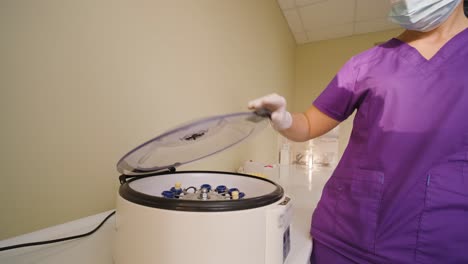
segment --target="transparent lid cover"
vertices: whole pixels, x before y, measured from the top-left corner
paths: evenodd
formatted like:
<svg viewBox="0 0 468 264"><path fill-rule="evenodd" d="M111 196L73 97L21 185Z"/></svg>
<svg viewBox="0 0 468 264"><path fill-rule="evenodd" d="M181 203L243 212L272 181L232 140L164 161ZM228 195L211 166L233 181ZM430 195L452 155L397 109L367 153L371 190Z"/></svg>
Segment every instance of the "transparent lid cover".
<svg viewBox="0 0 468 264"><path fill-rule="evenodd" d="M238 143L265 127L268 123L268 115L264 113L242 112L205 118L176 128L162 134L146 142L132 150L120 159L117 165L118 172L127 175L140 175L153 173L160 170L178 166L201 159L224 150Z"/></svg>

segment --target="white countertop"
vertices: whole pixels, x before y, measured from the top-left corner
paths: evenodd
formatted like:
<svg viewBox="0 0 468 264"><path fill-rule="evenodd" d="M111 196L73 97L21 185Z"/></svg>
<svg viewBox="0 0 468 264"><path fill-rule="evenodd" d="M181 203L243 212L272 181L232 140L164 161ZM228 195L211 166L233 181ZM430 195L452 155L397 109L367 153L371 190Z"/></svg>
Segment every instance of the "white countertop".
<svg viewBox="0 0 468 264"><path fill-rule="evenodd" d="M0 252L0 263L31 264L80 264L84 263L91 264L112 264L112 241L115 234L115 219L113 215L97 232L90 236L70 241L46 245L23 248ZM307 264L312 248L312 244L309 232L311 215L320 196L323 185L330 175L330 171L312 172L292 169L290 175L282 177L278 182L283 186L286 192L293 200L293 220L291 226L291 250L285 264ZM0 247L23 243L53 239L85 233L95 228L111 211L101 213L80 219L9 239L0 241Z"/></svg>

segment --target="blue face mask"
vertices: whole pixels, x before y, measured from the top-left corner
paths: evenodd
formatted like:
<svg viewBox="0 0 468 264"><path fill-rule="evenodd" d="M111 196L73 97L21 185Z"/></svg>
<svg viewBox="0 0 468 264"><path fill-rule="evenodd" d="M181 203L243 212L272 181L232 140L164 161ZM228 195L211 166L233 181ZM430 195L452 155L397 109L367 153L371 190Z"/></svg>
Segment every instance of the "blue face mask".
<svg viewBox="0 0 468 264"><path fill-rule="evenodd" d="M389 19L393 22L409 30L412 30L426 32L434 29L448 19L460 2L462 0L391 0L391 10L389 14Z"/></svg>

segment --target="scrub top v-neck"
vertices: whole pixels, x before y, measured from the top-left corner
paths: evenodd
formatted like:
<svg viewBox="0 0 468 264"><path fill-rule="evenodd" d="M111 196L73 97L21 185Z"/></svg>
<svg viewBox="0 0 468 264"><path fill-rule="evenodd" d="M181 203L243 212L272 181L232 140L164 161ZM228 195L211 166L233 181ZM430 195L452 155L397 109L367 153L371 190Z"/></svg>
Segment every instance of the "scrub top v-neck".
<svg viewBox="0 0 468 264"><path fill-rule="evenodd" d="M311 233L315 240L354 263L468 263L468 230L465 226L468 218L468 30L465 29L445 44L431 59L427 60L413 47L397 39L392 39L354 57L348 61L314 103L319 110L338 121L343 121L357 109L348 145L339 164L324 188L321 199L313 215ZM336 263L331 254L327 263Z"/></svg>
<svg viewBox="0 0 468 264"><path fill-rule="evenodd" d="M447 61L451 56L455 56L459 55L458 51L468 44L468 28L457 34L441 47L432 57L428 59L423 56L417 49L406 43L396 38L391 39L388 44L399 48L400 49L399 53L403 58L416 67L421 67L421 70L425 71L429 71L438 70L439 67L444 65L445 61Z"/></svg>

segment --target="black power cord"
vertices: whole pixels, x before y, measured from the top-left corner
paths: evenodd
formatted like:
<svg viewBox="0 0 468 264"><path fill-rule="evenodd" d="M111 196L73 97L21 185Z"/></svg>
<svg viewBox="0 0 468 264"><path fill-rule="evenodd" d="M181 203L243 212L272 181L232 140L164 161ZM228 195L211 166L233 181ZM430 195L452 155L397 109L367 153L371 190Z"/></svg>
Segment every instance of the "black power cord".
<svg viewBox="0 0 468 264"><path fill-rule="evenodd" d="M14 249L25 247L35 246L40 245L55 243L80 238L91 235L97 231L111 216L115 214L115 211L114 211L108 215L97 227L90 231L86 233L79 235L50 240L27 243L14 245L3 247L0 248L0 251L4 251Z"/></svg>

